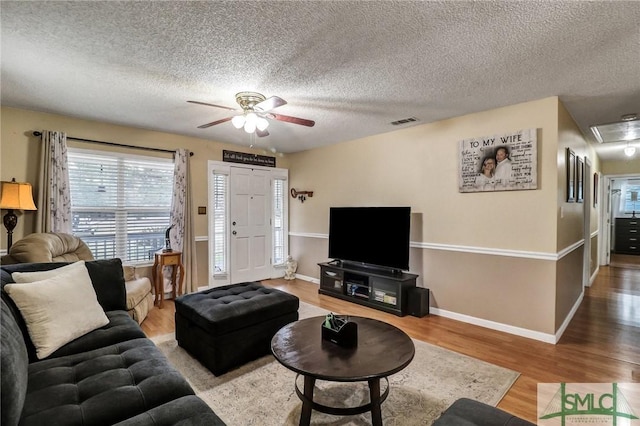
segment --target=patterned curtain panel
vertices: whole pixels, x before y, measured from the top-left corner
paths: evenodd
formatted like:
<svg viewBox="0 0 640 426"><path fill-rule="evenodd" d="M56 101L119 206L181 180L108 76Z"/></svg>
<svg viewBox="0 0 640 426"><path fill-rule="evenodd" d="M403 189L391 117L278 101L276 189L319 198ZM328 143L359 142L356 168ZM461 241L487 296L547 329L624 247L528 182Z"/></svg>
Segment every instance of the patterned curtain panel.
<svg viewBox="0 0 640 426"><path fill-rule="evenodd" d="M185 269L184 292L189 293L197 290L197 266L195 252L195 237L191 189L190 176L190 152L185 149L178 149L175 154L174 187L172 199L171 214L171 222L172 228L170 232L171 246L174 250L182 251L182 259Z"/></svg>
<svg viewBox="0 0 640 426"><path fill-rule="evenodd" d="M66 133L53 131L42 131L42 143L39 180L38 206L41 206L37 211L35 232L58 232L71 234L72 230L71 221L71 206L67 154Z"/></svg>

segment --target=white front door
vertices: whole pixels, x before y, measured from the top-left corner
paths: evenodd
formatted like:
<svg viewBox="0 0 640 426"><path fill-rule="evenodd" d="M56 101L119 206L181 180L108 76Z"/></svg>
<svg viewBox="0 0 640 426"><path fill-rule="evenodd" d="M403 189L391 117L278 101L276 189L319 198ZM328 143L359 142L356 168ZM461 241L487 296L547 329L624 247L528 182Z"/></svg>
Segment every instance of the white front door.
<svg viewBox="0 0 640 426"><path fill-rule="evenodd" d="M270 230L270 208L271 204L270 189L270 174L265 170L235 167L231 167L230 174L230 263L231 283L260 280L270 278L271 267L270 260L271 235Z"/></svg>

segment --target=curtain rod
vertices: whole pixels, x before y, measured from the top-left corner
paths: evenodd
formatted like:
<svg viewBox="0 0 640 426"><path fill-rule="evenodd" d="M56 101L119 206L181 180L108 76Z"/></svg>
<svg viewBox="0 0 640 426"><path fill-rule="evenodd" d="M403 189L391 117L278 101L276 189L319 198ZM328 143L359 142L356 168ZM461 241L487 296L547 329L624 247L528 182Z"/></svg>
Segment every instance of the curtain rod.
<svg viewBox="0 0 640 426"><path fill-rule="evenodd" d="M83 142L90 143L100 144L112 146L144 150L160 152L175 154L175 151L168 150L157 148L136 146L111 142L100 141L87 139L78 138L67 136L67 139L70 139ZM34 131L33 134L35 136L40 136L43 134L39 131ZM195 154L191 151L188 155L192 156Z"/></svg>

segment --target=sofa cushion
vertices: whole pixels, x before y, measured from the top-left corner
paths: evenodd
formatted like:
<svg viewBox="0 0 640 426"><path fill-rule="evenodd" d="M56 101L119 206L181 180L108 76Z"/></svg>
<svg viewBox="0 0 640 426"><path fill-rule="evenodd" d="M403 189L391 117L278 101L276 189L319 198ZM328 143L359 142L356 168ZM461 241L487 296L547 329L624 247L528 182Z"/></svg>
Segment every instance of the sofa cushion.
<svg viewBox="0 0 640 426"><path fill-rule="evenodd" d="M120 310L126 310L126 294L124 274L121 261L118 257L111 259L89 261L85 262L94 287L98 296L98 300L105 311Z"/></svg>
<svg viewBox="0 0 640 426"><path fill-rule="evenodd" d="M105 347L130 340L145 337L144 333L137 323L124 311L110 311L105 313L109 320L109 324L95 330L65 345L53 353L49 358L52 358L76 354Z"/></svg>
<svg viewBox="0 0 640 426"><path fill-rule="evenodd" d="M22 426L51 424L80 425L110 425L138 415L180 397L193 394L193 390L182 376L172 367L164 356L149 339L136 339L99 349L68 356L36 362L29 366L28 388L21 420Z"/></svg>
<svg viewBox="0 0 640 426"><path fill-rule="evenodd" d="M47 357L62 346L89 332L110 323L99 303L84 262L81 261L61 268L62 272L49 278L39 280L44 276L50 276L55 271L26 273L16 273L16 278L22 283L7 284L4 288L19 309L25 321L31 340L36 348L37 358L42 359ZM37 280L32 282L28 280Z"/></svg>
<svg viewBox="0 0 640 426"><path fill-rule="evenodd" d="M224 426L225 424L201 399L195 396L185 396L157 407L119 423L115 426Z"/></svg>
<svg viewBox="0 0 640 426"><path fill-rule="evenodd" d="M126 310L126 293L123 274L122 263L120 259L114 258L115 259L85 261L85 265L88 271L99 302L105 311L118 310ZM54 262L52 263L29 263L10 265L3 265L0 276L3 288L5 284L14 282L11 275L16 272L21 272L44 271L56 269L69 264L65 262Z"/></svg>
<svg viewBox="0 0 640 426"><path fill-rule="evenodd" d="M45 280L63 274L72 273L81 273L86 272L86 276L89 277L88 273L83 261L76 261L78 262L69 263L53 270L33 271L16 271L10 275L15 283L28 283Z"/></svg>
<svg viewBox="0 0 640 426"><path fill-rule="evenodd" d="M490 405L474 400L466 398L460 398L453 403L433 424L433 426L535 426L534 424L506 412Z"/></svg>
<svg viewBox="0 0 640 426"><path fill-rule="evenodd" d="M1 403L0 408L0 424L7 426L14 426L18 424L27 392L28 374L28 362L27 351L21 330L12 315L7 304L2 299L1 303L0 340L0 390Z"/></svg>
<svg viewBox="0 0 640 426"><path fill-rule="evenodd" d="M123 310L105 312L110 323L65 345L50 355L50 358L68 355L99 348L132 339L144 337L144 334L137 323ZM3 265L0 269L1 282L3 287L7 284L12 282L11 273L18 271L35 271L55 269L67 264L63 263L43 263L39 264L33 264ZM9 307L11 313L22 331L30 362L37 361L35 349L30 339L26 325L18 309L7 293L3 290L2 299ZM100 263L104 265L103 260L93 262L84 262L89 264ZM97 300L100 301L100 293Z"/></svg>

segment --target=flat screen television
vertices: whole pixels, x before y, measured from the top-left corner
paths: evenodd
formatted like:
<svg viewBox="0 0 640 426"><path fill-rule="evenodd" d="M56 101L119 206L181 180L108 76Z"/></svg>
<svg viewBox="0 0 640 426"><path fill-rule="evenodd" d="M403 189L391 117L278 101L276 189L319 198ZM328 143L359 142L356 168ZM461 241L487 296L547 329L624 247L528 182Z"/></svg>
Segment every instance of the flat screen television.
<svg viewBox="0 0 640 426"><path fill-rule="evenodd" d="M330 207L329 239L329 258L346 262L364 264L363 266L381 267L396 270L409 270L410 221L411 207Z"/></svg>

